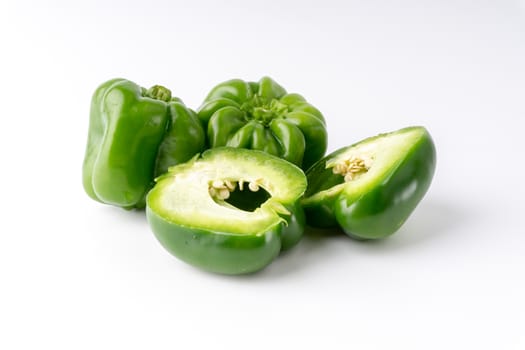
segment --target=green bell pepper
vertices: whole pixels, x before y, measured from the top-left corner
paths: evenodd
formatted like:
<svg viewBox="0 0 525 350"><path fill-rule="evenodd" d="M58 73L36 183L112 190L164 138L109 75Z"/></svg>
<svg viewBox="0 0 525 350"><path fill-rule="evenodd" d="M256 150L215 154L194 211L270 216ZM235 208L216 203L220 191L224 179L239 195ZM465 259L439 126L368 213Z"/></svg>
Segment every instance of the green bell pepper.
<svg viewBox="0 0 525 350"><path fill-rule="evenodd" d="M298 203L306 188L306 178L301 169L286 161L261 151L221 147L208 150L186 163L171 167L168 172L157 179L157 183L147 196L146 215L152 230L159 241L173 255L190 264L209 271L225 274L244 274L262 269L275 259L280 251L293 247L303 235L305 220L302 208Z"/></svg>
<svg viewBox="0 0 525 350"><path fill-rule="evenodd" d="M158 85L147 90L128 80L122 79L112 79L99 86L92 97L88 138L83 167L83 183L86 193L92 198L101 202L125 208L141 208L145 206L145 197L149 189L153 186L155 177L167 171L169 166L189 160L197 153L202 151L205 145L205 135L199 120L194 112L185 106L180 99L171 96L170 90Z"/></svg>
<svg viewBox="0 0 525 350"><path fill-rule="evenodd" d="M326 151L327 143L327 135L324 117L317 109L308 103L301 95L293 93L287 93L285 89L268 77L264 77L258 82L247 82L237 79L223 82L212 89L197 112L199 117L207 131L209 146L213 148L224 146L260 150L285 159L305 169L309 167L323 156Z"/></svg>
<svg viewBox="0 0 525 350"><path fill-rule="evenodd" d="M379 135L338 150L319 161L307 171L308 188L302 201L308 224L317 227L333 227L340 226L347 235L359 239L376 239L385 237L397 231L406 220L423 197L430 185L434 172L436 159L434 144L430 135L424 127L409 127L395 132Z"/></svg>

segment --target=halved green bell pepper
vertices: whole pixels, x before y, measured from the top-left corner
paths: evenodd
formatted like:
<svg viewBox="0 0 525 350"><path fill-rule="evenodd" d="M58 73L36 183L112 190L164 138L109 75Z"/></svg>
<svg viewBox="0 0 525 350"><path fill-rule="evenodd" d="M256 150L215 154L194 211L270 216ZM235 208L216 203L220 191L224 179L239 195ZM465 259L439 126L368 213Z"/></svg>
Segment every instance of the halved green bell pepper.
<svg viewBox="0 0 525 350"><path fill-rule="evenodd" d="M226 81L214 87L205 99L197 113L207 131L209 146L213 148L223 146L260 150L285 159L305 169L310 166L324 155L327 145L327 135L324 117L319 110L311 105L299 94L289 93L282 87L269 77L264 77L258 82L247 82L237 79Z"/></svg>
<svg viewBox="0 0 525 350"><path fill-rule="evenodd" d="M226 274L244 274L262 269L274 260L281 250L289 249L299 241L303 234L305 224L304 213L298 201L306 189L306 178L301 169L284 160L260 151L225 147L208 150L190 161L170 168L169 172L158 178L155 186L148 194L146 211L149 224L160 243L173 255L190 264L209 271Z"/></svg>
<svg viewBox="0 0 525 350"><path fill-rule="evenodd" d="M180 99L171 96L170 90L158 85L147 90L128 80L122 79L113 79L104 83L97 88L92 98L88 139L83 166L83 183L86 193L95 200L125 208L141 208L145 206L145 197L149 189L153 186L155 177L167 171L167 167L189 160L197 153L202 151L205 145L205 134L195 112L185 106Z"/></svg>
<svg viewBox="0 0 525 350"><path fill-rule="evenodd" d="M319 227L341 227L346 234L357 239L376 239L385 237L397 231L410 215L425 194L430 185L434 172L436 159L434 143L428 131L422 127L409 127L395 132L379 135L338 150L319 161L307 171L308 188L302 201L305 211L308 225Z"/></svg>

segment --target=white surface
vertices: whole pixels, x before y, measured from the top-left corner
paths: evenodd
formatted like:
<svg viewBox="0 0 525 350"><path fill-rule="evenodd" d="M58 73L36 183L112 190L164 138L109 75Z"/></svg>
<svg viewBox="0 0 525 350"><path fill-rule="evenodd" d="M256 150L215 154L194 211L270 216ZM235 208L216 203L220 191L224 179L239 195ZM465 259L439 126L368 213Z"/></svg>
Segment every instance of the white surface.
<svg viewBox="0 0 525 350"><path fill-rule="evenodd" d="M245 1L84 2L12 0L0 4L0 93L2 97L0 139L4 204L0 240L0 349L160 349L164 348L265 349L287 348L398 349L525 349L525 256L523 132L525 111L525 1L282 1L249 3ZM82 192L81 167L87 131L89 102L93 89L104 80L121 75L148 87L156 83L168 86L189 105L196 108L212 85L234 77L255 80L264 75L272 76L290 91L301 93L324 113L328 121L330 151L368 136L414 124L426 125L434 137L438 152L437 172L431 190L400 232L381 242L359 243L343 236L322 237L311 235L261 273L245 277L227 277L205 273L183 264L164 251L153 237L141 212L128 212L93 202Z"/></svg>

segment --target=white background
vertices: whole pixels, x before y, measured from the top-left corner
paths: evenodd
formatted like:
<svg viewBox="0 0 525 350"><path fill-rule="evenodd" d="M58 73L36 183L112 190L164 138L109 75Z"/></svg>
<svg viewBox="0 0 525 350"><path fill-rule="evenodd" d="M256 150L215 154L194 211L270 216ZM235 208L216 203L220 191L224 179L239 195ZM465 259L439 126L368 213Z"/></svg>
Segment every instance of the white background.
<svg viewBox="0 0 525 350"><path fill-rule="evenodd" d="M282 348L401 349L525 349L525 241L524 208L525 26L525 1L498 1L239 1L8 1L0 4L0 146L3 209L0 230L0 349L278 349ZM425 125L434 137L438 153L437 171L430 191L402 229L392 237L379 242L359 243L341 235L323 236L310 232L298 246L258 274L229 278L200 271L167 254L153 237L142 212L128 212L91 201L81 187L81 167L86 139L91 94L100 83L114 77L124 77L148 87L154 84L163 84L195 109L213 85L234 77L255 81L265 74L271 76L292 92L299 92L322 111L328 120L329 152L374 134L413 125Z"/></svg>

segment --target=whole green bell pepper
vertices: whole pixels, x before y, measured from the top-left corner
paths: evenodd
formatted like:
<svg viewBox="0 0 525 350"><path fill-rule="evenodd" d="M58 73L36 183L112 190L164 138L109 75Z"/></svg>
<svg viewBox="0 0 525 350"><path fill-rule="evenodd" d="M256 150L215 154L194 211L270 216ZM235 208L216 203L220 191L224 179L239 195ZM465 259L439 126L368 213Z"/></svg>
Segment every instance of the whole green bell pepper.
<svg viewBox="0 0 525 350"><path fill-rule="evenodd" d="M286 161L261 151L221 147L208 150L186 163L171 167L167 173L158 178L155 187L148 193L146 211L149 224L160 243L173 255L190 264L209 271L226 274L244 274L262 269L275 259L281 250L289 249L299 241L303 234L305 223L304 213L298 201L306 189L306 178L301 169Z"/></svg>
<svg viewBox="0 0 525 350"><path fill-rule="evenodd" d="M324 117L316 108L311 105L299 94L289 93L282 87L269 77L264 77L258 82L247 82L237 79L226 81L214 87L205 99L197 113L207 131L209 146L214 147L226 146L259 150L278 156L306 169L323 156L327 146L327 135Z"/></svg>
<svg viewBox="0 0 525 350"><path fill-rule="evenodd" d="M83 183L86 193L92 198L101 202L125 208L141 208L145 206L145 197L149 189L153 186L155 177L167 171L169 166L189 160L197 153L202 151L205 145L205 133L195 113L184 105L180 99L171 96L170 90L158 85L147 90L128 80L122 79L112 79L99 86L92 97L88 138L83 167Z"/></svg>
<svg viewBox="0 0 525 350"><path fill-rule="evenodd" d="M385 237L397 231L406 220L423 197L430 185L434 173L436 157L434 144L430 135L424 127L409 127L395 132L379 135L338 150L319 161L307 171L308 188L302 201L309 225L317 227L341 227L347 235L359 239L376 239Z"/></svg>

